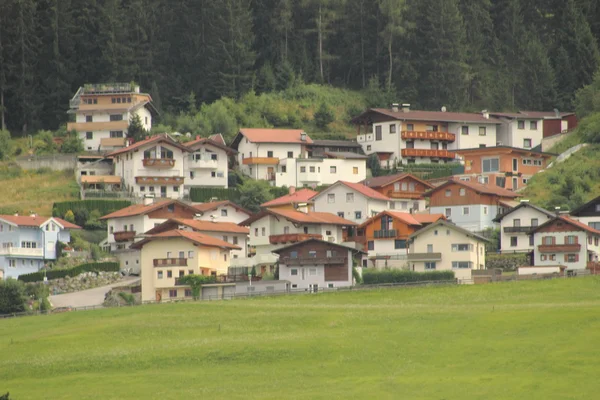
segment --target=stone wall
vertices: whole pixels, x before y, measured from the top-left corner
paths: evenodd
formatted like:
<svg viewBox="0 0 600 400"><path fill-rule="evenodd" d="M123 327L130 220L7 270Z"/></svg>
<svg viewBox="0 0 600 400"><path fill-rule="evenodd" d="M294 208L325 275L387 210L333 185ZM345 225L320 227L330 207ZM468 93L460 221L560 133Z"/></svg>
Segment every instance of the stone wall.
<svg viewBox="0 0 600 400"><path fill-rule="evenodd" d="M29 156L17 157L15 161L23 170L33 170L41 168L48 168L54 170L75 170L77 165L77 156L72 154L52 154L54 155L41 156L33 155Z"/></svg>
<svg viewBox="0 0 600 400"><path fill-rule="evenodd" d="M92 272L86 272L74 277L68 277L48 281L49 289L51 295L74 292L111 284L119 281L122 277L121 272L104 272L102 271L98 273Z"/></svg>

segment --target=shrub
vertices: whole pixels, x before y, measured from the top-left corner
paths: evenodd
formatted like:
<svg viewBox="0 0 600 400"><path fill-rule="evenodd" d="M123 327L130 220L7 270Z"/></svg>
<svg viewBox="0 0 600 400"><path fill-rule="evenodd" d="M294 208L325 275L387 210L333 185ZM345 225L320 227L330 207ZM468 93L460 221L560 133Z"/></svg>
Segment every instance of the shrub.
<svg viewBox="0 0 600 400"><path fill-rule="evenodd" d="M64 215L64 219L68 222L73 223L75 223L75 218L74 214L72 210L68 210Z"/></svg>
<svg viewBox="0 0 600 400"><path fill-rule="evenodd" d="M82 227L84 227L88 221L90 212L85 208L79 208L74 211L74 215L75 221L76 224Z"/></svg>
<svg viewBox="0 0 600 400"><path fill-rule="evenodd" d="M325 103L321 103L320 107L314 115L314 119L316 126L324 130L329 124L335 120L335 116L329 107Z"/></svg>
<svg viewBox="0 0 600 400"><path fill-rule="evenodd" d="M22 282L17 281L13 279L8 279L6 280L0 281L0 314L5 314L16 313L25 311L25 305L27 300L26 295L25 288Z"/></svg>
<svg viewBox="0 0 600 400"><path fill-rule="evenodd" d="M216 198L220 200L229 200L235 202L239 201L239 192L237 189L233 188L226 189L222 188L210 188L194 187L190 189L190 197L191 201L196 202L209 202L211 198Z"/></svg>
<svg viewBox="0 0 600 400"><path fill-rule="evenodd" d="M123 292L120 292L119 295L128 305L134 305L135 303L135 298L132 294Z"/></svg>
<svg viewBox="0 0 600 400"><path fill-rule="evenodd" d="M116 262L105 262L103 263L90 263L84 264L68 269L50 270L46 271L46 276L49 280L63 278L67 276L73 277L85 272L99 272L103 271L108 272L116 272L120 271L120 265ZM40 271L33 273L20 275L18 280L24 282L41 282L44 278L44 271Z"/></svg>
<svg viewBox="0 0 600 400"><path fill-rule="evenodd" d="M420 282L429 281L437 281L454 280L454 271L440 271L420 272L408 271L396 269L386 269L382 270L370 269L365 269L363 272L363 280L364 284L396 283Z"/></svg>

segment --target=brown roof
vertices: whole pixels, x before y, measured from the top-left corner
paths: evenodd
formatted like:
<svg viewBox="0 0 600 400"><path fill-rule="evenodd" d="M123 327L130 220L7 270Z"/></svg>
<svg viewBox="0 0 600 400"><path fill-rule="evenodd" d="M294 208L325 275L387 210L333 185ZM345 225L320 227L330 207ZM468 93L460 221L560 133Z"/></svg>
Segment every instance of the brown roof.
<svg viewBox="0 0 600 400"><path fill-rule="evenodd" d="M242 225L247 226L256 221L259 220L268 215L272 215L276 217L282 217L290 221L303 224L326 224L335 225L354 226L358 224L340 217L334 214L323 212L306 212L308 213L292 210L286 210L274 208L275 209L266 209L254 215L239 224Z"/></svg>
<svg viewBox="0 0 600 400"><path fill-rule="evenodd" d="M228 205L248 215L252 215L253 213L241 206L236 204L229 200L224 200L220 201L210 202L205 203L201 203L192 205L193 208L202 213L214 210L223 205Z"/></svg>
<svg viewBox="0 0 600 400"><path fill-rule="evenodd" d="M521 195L512 191L502 188L490 185L485 185L477 183L471 182L462 181L457 179L449 179L448 181L440 185L425 193L424 196L427 197L435 192L440 190L451 184L456 184L473 190L480 193L510 198L520 197Z"/></svg>
<svg viewBox="0 0 600 400"><path fill-rule="evenodd" d="M344 249L351 252L356 253L362 253L366 254L366 252L357 249L343 244L339 244L314 238L310 238L303 241L298 242L294 243L278 248L272 252L278 254L287 249L295 247L304 245L307 243L321 243L325 244L329 246L333 246Z"/></svg>
<svg viewBox="0 0 600 400"><path fill-rule="evenodd" d="M14 225L26 227L39 227L43 225L51 219L58 223L66 229L81 229L81 227L77 225L71 223L63 219L55 217L28 216L11 215L0 215L0 219Z"/></svg>
<svg viewBox="0 0 600 400"><path fill-rule="evenodd" d="M135 143L129 146L117 150L106 155L106 157L111 157L128 152L132 151L141 147L149 144L165 142L184 151L189 152L190 150L189 148L177 142L170 137L166 134L160 134L152 137Z"/></svg>
<svg viewBox="0 0 600 400"><path fill-rule="evenodd" d="M596 235L600 235L600 230L597 230L581 222L571 218L568 216L558 216L546 222L531 230L531 232L535 232L546 225L550 225L554 223L559 220L571 225L579 228L585 231Z"/></svg>
<svg viewBox="0 0 600 400"><path fill-rule="evenodd" d="M304 188L293 192L295 193L285 195L262 204L261 203L261 207L270 207L280 205L301 203L305 203L309 202L311 198L315 196L318 192L308 189Z"/></svg>
<svg viewBox="0 0 600 400"><path fill-rule="evenodd" d="M204 221L192 219L176 218L168 220L146 232L146 234L154 234L177 228L169 228L170 226L177 225L175 226L183 225L187 226L196 231L221 232L230 233L249 234L249 229L231 222L222 222Z"/></svg>
<svg viewBox="0 0 600 400"><path fill-rule="evenodd" d="M278 129L256 128L240 128L240 134L246 137L250 142L257 143L286 143L309 144L313 143L311 138L307 135L305 141L301 141L301 134L306 132L300 129Z"/></svg>
<svg viewBox="0 0 600 400"><path fill-rule="evenodd" d="M409 225L418 226L435 222L441 219L445 221L445 216L442 214L412 214L403 212L387 210L381 212L362 223L359 227L364 227L368 225L382 215L387 215L399 220Z"/></svg>
<svg viewBox="0 0 600 400"><path fill-rule="evenodd" d="M399 173L399 174L383 176L368 178L360 182L361 183L371 188L381 187L386 186L392 183L402 180L406 178L410 178L425 185L426 187L433 188L434 186L427 182L422 180L415 176L408 173Z"/></svg>
<svg viewBox="0 0 600 400"><path fill-rule="evenodd" d="M129 206L114 212L106 215L99 219L102 220L113 218L118 218L129 217L139 215L144 215L158 209L171 204L176 203L184 207L193 209L193 207L181 202L177 200L161 200L147 205L141 204L137 204Z"/></svg>
<svg viewBox="0 0 600 400"><path fill-rule="evenodd" d="M421 121L444 122L467 122L493 124L498 124L502 122L494 118L486 118L480 113L443 112L441 111L428 111L412 110L405 112L401 110L395 111L390 109L378 108L372 108L363 113L359 116L352 119L352 122L356 123L370 113L377 113L391 118L395 120L408 120Z"/></svg>
<svg viewBox="0 0 600 400"><path fill-rule="evenodd" d="M147 243L154 240L166 239L181 238L186 239L193 242L193 243L209 247L216 247L228 249L233 249L237 250L241 249L240 247L211 236L196 232L181 230L172 230L152 235L138 242L131 245L131 248L136 249L140 249Z"/></svg>
<svg viewBox="0 0 600 400"><path fill-rule="evenodd" d="M210 145L214 146L223 150L229 153L230 154L236 153L236 151L227 146L223 143L220 143L220 141L214 140L210 138L197 138L197 139L184 143L185 147L191 148L197 145L203 144Z"/></svg>

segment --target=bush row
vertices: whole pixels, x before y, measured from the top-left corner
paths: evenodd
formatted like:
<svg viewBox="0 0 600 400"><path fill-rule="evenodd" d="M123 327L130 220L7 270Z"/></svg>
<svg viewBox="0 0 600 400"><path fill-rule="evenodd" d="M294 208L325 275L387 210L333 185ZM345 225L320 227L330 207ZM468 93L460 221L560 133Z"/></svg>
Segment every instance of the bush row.
<svg viewBox="0 0 600 400"><path fill-rule="evenodd" d="M190 189L190 197L191 201L196 202L209 202L212 197L216 198L219 200L229 200L235 203L239 198L239 191L234 188L224 189L226 188L212 188L194 187Z"/></svg>
<svg viewBox="0 0 600 400"><path fill-rule="evenodd" d="M370 269L364 269L362 276L364 284L398 283L429 281L435 281L454 280L454 271L436 271L420 272L408 271L397 269L386 269L382 270Z"/></svg>
<svg viewBox="0 0 600 400"><path fill-rule="evenodd" d="M85 272L98 272L102 271L109 272L117 272L121 269L119 263L113 262L106 262L102 263L87 263L72 268L46 271L46 275L43 271L28 274L20 275L18 280L25 282L39 282L44 280L44 274L49 280L63 278L67 276L73 277Z"/></svg>
<svg viewBox="0 0 600 400"><path fill-rule="evenodd" d="M55 202L53 206L53 216L55 217L64 218L65 214L70 210L74 212L80 209L85 209L90 213L95 210L99 211L101 215L105 215L120 209L130 206L132 202L125 200L77 200L71 201Z"/></svg>

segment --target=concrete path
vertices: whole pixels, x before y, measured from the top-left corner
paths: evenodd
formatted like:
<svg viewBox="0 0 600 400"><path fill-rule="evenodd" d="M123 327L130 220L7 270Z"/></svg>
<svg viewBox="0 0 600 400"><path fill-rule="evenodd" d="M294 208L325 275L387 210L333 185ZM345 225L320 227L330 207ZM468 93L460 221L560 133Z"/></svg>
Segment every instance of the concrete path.
<svg viewBox="0 0 600 400"><path fill-rule="evenodd" d="M122 280L110 285L95 288L77 292L49 296L49 300L54 307L71 307L75 308L80 307L101 305L104 301L105 295L112 287L127 285L139 280L140 280L140 277L126 277Z"/></svg>

